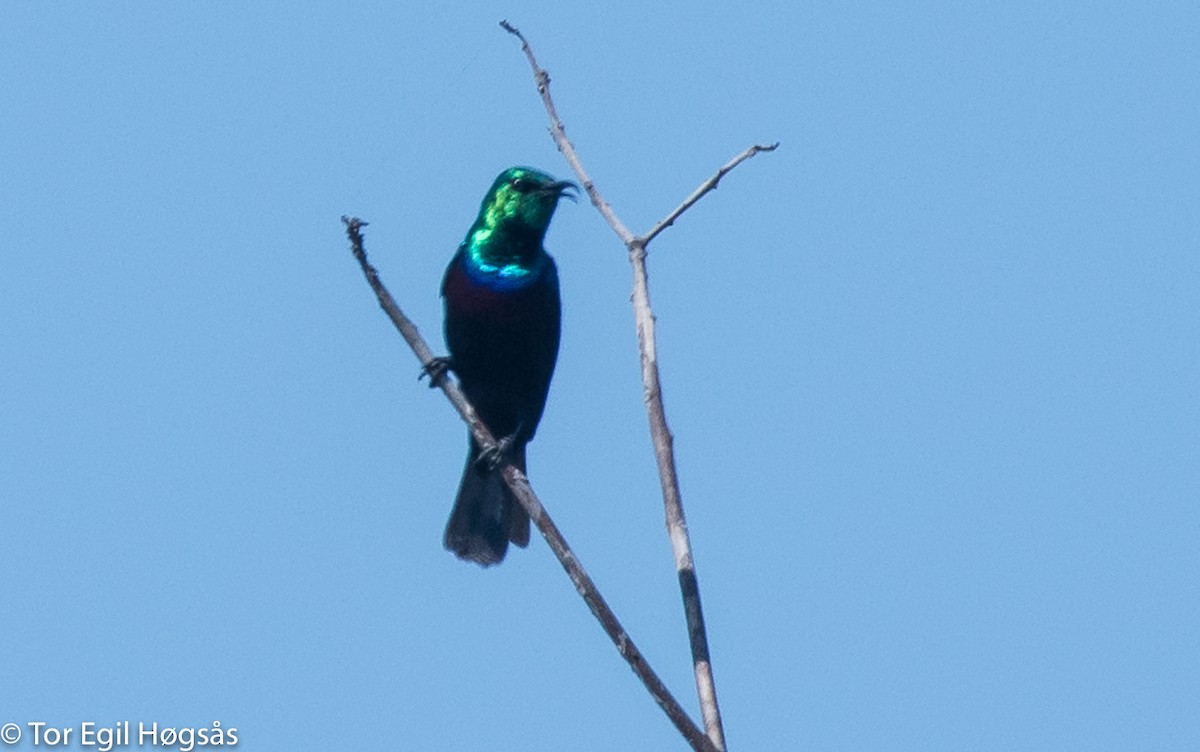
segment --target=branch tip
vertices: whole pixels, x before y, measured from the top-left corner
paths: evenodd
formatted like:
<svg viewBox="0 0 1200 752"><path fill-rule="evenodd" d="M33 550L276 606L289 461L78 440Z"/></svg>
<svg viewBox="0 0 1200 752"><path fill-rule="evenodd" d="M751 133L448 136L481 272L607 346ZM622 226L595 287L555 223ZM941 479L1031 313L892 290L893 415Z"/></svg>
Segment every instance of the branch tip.
<svg viewBox="0 0 1200 752"><path fill-rule="evenodd" d="M772 144L755 144L747 148L728 162L720 167L714 175L705 181L674 210L661 220L647 233L640 238L647 244L667 228L673 225L680 216L694 205L706 194L716 189L722 178L743 162L761 152L770 152L779 147L779 141Z"/></svg>
<svg viewBox="0 0 1200 752"><path fill-rule="evenodd" d="M522 42L523 48L528 48L528 43L521 31L506 20L501 20L499 24L504 30L518 38Z"/></svg>

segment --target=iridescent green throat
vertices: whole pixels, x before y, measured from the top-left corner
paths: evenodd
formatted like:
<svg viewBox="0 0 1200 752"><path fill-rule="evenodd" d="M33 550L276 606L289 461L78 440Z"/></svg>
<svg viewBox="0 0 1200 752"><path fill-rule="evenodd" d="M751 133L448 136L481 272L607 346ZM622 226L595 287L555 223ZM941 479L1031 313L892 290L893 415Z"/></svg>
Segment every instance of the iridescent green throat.
<svg viewBox="0 0 1200 752"><path fill-rule="evenodd" d="M548 200L543 194L517 191L510 182L514 179L525 177L525 171L515 168L502 175L483 201L478 218L468 234L465 244L467 253L473 266L485 273L513 279L531 274L542 251L542 242L557 201L556 195Z"/></svg>
<svg viewBox="0 0 1200 752"><path fill-rule="evenodd" d="M477 269L487 274L493 274L503 278L509 278L516 279L532 273L531 263L532 259L528 259L523 256L501 253L497 253L496 242L488 242L486 234L483 238L478 237L486 230L481 229L472 232L467 241L467 253L471 264Z"/></svg>

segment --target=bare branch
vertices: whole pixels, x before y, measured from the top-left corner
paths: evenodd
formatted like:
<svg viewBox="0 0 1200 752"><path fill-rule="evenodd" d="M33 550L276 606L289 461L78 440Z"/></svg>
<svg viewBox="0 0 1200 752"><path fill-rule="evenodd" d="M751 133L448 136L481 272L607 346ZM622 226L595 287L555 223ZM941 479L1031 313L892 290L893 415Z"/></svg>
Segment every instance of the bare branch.
<svg viewBox="0 0 1200 752"><path fill-rule="evenodd" d="M709 739L721 750L726 749L723 727L717 699L698 583L679 487L673 450L673 437L668 427L662 395L656 348L656 320L650 304L644 240L638 239L629 245L630 262L633 268L633 289L632 298L639 349L643 388L652 442L659 474L667 528L681 588L698 697L702 716Z"/></svg>
<svg viewBox="0 0 1200 752"><path fill-rule="evenodd" d="M627 248L633 273L632 300L639 348L644 397L662 490L666 521L682 593L701 711L709 740L719 749L725 750L724 732L716 696L697 578L679 490L673 448L673 438L667 425L656 355L655 319L649 300L646 250L648 243L709 192L716 188L720 180L740 163L761 151L773 151L779 144L751 146L720 169L643 237L634 236L604 199L585 170L573 145L567 137L549 90L550 75L539 65L528 41L518 29L506 21L501 21L502 28L519 39L533 73L540 97L549 117L551 136L595 206Z"/></svg>
<svg viewBox="0 0 1200 752"><path fill-rule="evenodd" d="M593 204L625 245L634 241L634 236L615 214L611 207L595 187L594 183L584 168L573 145L566 136L565 129L558 115L549 90L550 78L547 72L539 66L531 47L522 33L515 27L505 20L500 22L501 27L518 38L532 70L537 88L550 119L550 134Z"/></svg>
<svg viewBox="0 0 1200 752"><path fill-rule="evenodd" d="M676 727L696 750L704 752L718 752L713 744L692 721L645 659L597 589L534 492L526 476L510 462L501 469L503 477L517 499L544 537L577 590L623 657ZM360 219L342 216L353 253L381 307L416 355L426 372L434 362L432 352L412 321L406 317L381 281L377 272L367 259L361 229L368 224ZM478 443L485 449L496 445L495 439L476 413L456 383L443 371L433 370L435 385L441 388L467 425Z"/></svg>
<svg viewBox="0 0 1200 752"><path fill-rule="evenodd" d="M664 230L672 225L687 210L709 192L716 189L721 179L739 164L760 152L766 152L773 151L778 148L779 142L768 145L752 145L718 169L717 173L699 186L696 190L665 218L657 223L642 239L644 244L648 243Z"/></svg>

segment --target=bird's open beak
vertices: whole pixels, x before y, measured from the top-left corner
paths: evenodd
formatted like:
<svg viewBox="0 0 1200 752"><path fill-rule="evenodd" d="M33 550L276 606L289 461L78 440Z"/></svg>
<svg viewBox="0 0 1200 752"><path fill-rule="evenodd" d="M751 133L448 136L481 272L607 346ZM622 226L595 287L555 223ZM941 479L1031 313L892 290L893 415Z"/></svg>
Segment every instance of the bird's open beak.
<svg viewBox="0 0 1200 752"><path fill-rule="evenodd" d="M560 197L565 196L573 201L577 201L579 188L574 182L565 180L552 182L543 189L546 191Z"/></svg>

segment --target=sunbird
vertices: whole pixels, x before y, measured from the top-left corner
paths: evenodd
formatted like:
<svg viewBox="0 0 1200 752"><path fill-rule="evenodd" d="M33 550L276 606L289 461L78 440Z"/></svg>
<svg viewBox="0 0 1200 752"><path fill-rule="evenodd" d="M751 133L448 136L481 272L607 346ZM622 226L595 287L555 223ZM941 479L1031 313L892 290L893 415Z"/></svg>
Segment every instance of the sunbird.
<svg viewBox="0 0 1200 752"><path fill-rule="evenodd" d="M559 349L561 322L560 287L555 263L542 244L559 199L577 186L528 167L512 167L499 174L483 199L478 216L447 267L440 291L444 302L444 334L449 356L438 363L456 374L461 389L500 445L494 452L484 452L471 436L466 465L444 536L444 547L461 558L486 566L502 562L510 542L524 548L530 539L530 520L502 478L498 468L509 459L524 473L526 469L526 446L534 436L543 412Z"/></svg>

